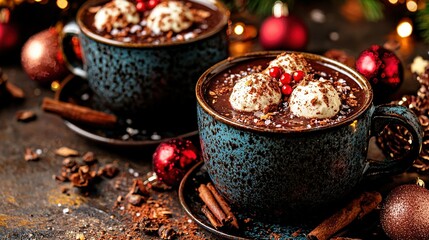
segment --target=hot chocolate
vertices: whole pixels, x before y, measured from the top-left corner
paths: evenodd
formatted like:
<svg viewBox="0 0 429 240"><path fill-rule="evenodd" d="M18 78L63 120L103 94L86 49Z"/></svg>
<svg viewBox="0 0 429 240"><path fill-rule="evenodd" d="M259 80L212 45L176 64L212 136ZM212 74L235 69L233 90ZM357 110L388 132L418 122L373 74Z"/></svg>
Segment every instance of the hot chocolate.
<svg viewBox="0 0 429 240"><path fill-rule="evenodd" d="M240 124L248 125L260 128L294 130L314 128L335 124L344 120L351 116L359 110L366 96L361 86L348 76L324 65L316 60L306 59L299 53L283 53L274 58L263 58L256 60L250 60L244 63L221 72L211 81L206 96L211 107L220 114Z"/></svg>
<svg viewBox="0 0 429 240"><path fill-rule="evenodd" d="M106 38L122 42L133 43L152 44L156 45L166 43L188 41L204 35L216 27L221 21L224 15L213 6L197 0L151 1L157 4L153 6L140 6L144 1L120 0L112 0L95 6L89 7L83 14L83 23L90 31Z"/></svg>

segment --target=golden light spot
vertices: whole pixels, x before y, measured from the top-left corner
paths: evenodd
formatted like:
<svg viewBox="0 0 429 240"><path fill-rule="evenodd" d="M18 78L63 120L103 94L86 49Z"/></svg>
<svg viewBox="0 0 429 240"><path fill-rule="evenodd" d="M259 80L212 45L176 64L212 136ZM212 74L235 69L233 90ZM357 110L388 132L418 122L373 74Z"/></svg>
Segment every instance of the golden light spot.
<svg viewBox="0 0 429 240"><path fill-rule="evenodd" d="M236 25L235 23L234 32L236 35L242 35L244 32L244 24L242 23L237 23Z"/></svg>
<svg viewBox="0 0 429 240"><path fill-rule="evenodd" d="M66 0L57 0L56 5L57 3L57 5L60 9L64 9L67 8L68 4L68 1Z"/></svg>
<svg viewBox="0 0 429 240"><path fill-rule="evenodd" d="M57 91L60 87L60 83L57 81L53 81L51 84L51 90L53 91Z"/></svg>
<svg viewBox="0 0 429 240"><path fill-rule="evenodd" d="M354 120L349 126L353 132L356 132L356 130L358 122L357 120Z"/></svg>
<svg viewBox="0 0 429 240"><path fill-rule="evenodd" d="M412 33L413 31L413 27L411 21L411 20L406 18L406 19L401 20L396 29L399 36L403 38L409 37Z"/></svg>
<svg viewBox="0 0 429 240"><path fill-rule="evenodd" d="M411 12L416 12L418 7L417 3L415 1L411 0L409 1L407 1L406 4L407 9Z"/></svg>

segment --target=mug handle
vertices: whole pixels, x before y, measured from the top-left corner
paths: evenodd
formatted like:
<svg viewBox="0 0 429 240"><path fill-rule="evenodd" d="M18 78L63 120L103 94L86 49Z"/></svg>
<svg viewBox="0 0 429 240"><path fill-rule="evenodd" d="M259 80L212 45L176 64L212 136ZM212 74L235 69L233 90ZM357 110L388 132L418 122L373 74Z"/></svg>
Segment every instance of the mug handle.
<svg viewBox="0 0 429 240"><path fill-rule="evenodd" d="M76 37L81 34L81 31L76 23L76 22L73 21L68 23L63 27L62 33L61 44L61 48L65 61L66 64L69 70L74 74L78 76L83 78L87 78L87 73L83 68L83 62L78 59L71 45L71 41L73 37Z"/></svg>
<svg viewBox="0 0 429 240"><path fill-rule="evenodd" d="M423 130L418 118L411 110L403 106L388 104L376 106L372 116L371 137L381 133L388 124L395 124L403 126L410 132L412 137L411 148L405 155L398 159L389 159L387 158L383 161L373 161L369 162L369 166L365 173L365 178L370 178L382 175L394 175L405 172L413 164L414 160L418 158L421 150L423 134Z"/></svg>

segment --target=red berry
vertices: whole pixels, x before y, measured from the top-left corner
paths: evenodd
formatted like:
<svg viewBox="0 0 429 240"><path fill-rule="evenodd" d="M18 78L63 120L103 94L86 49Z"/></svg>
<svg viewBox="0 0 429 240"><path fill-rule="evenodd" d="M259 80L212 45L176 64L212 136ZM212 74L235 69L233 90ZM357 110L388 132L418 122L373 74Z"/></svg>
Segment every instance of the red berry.
<svg viewBox="0 0 429 240"><path fill-rule="evenodd" d="M298 70L294 72L293 75L293 79L297 82L301 81L304 77L305 73L301 70Z"/></svg>
<svg viewBox="0 0 429 240"><path fill-rule="evenodd" d="M281 76L282 72L281 68L279 67L273 66L275 67L271 67L269 70L269 75L274 78L279 78Z"/></svg>
<svg viewBox="0 0 429 240"><path fill-rule="evenodd" d="M290 85L283 85L281 89L281 91L284 95L289 96L292 92L293 89L292 88Z"/></svg>
<svg viewBox="0 0 429 240"><path fill-rule="evenodd" d="M142 12L146 11L147 9L147 8L146 4L142 1L138 1L136 4L136 7L137 11Z"/></svg>
<svg viewBox="0 0 429 240"><path fill-rule="evenodd" d="M291 83L292 77L289 73L283 73L280 78L280 82L284 85L287 85Z"/></svg>
<svg viewBox="0 0 429 240"><path fill-rule="evenodd" d="M160 0L149 0L147 5L149 9L152 9L156 7L160 2Z"/></svg>

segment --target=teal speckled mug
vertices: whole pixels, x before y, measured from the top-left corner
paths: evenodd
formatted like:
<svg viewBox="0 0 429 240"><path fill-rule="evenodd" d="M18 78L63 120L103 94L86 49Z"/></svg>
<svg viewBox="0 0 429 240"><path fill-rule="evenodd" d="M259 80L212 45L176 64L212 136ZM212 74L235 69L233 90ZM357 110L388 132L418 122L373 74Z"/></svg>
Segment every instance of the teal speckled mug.
<svg viewBox="0 0 429 240"><path fill-rule="evenodd" d="M364 93L357 111L339 122L314 128L292 129L260 128L235 121L215 111L208 99L210 83L224 71L256 59L273 60L278 53L270 52L261 52L223 61L210 68L200 77L196 87L198 122L202 156L211 179L218 190L234 207L242 210L271 215L276 213L280 215L293 216L301 215L310 216L313 211L323 209L347 197L365 177L387 174L397 174L406 170L419 155L422 141L422 129L417 117L405 107L388 105L373 106L373 93L369 82L361 75L354 70L340 63L318 55L303 53L304 57L342 74L361 87ZM367 160L368 145L370 137L379 134L387 124L398 124L407 128L413 137L412 146L407 156L400 160L387 159L376 164Z"/></svg>
<svg viewBox="0 0 429 240"><path fill-rule="evenodd" d="M191 0L194 2L206 6L219 14L219 20L215 27L208 30L197 37L182 41L153 44L149 43L121 42L97 34L86 25L83 19L88 8L99 5L106 2L106 0L87 1L79 10L75 22L70 23L64 27L63 48L67 61L73 73L88 80L89 87L97 96L97 100L113 112L129 116L144 115L155 117L161 113L178 112L174 110L183 107L193 108L195 101L194 87L198 78L204 71L215 63L228 57L228 51L227 28L229 13L226 7L219 1ZM68 43L73 36L78 36L82 50L83 64L76 60Z"/></svg>

